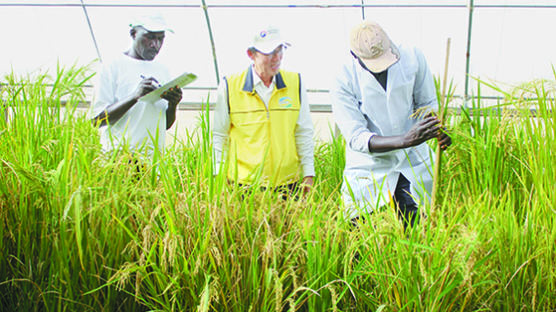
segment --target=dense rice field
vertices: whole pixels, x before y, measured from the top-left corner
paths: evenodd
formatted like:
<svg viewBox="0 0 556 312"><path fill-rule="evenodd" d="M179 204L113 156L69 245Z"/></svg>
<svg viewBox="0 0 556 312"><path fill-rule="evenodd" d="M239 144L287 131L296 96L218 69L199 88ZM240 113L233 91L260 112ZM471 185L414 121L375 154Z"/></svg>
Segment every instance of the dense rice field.
<svg viewBox="0 0 556 312"><path fill-rule="evenodd" d="M84 99L81 86L86 80L84 68L59 69L53 78L45 74L28 78L4 77L9 84L1 88L0 134L0 311L556 311L556 228L555 103L546 82L532 83L505 96L509 99L494 109L484 109L480 99L459 114L448 112L447 121L455 143L443 155L436 207L423 207L421 223L404 233L393 207L386 207L355 230L342 218L339 191L342 178L344 145L341 138L317 145L316 152L316 190L304 201L283 201L268 193L256 193L240 197L239 191L229 186L222 176L213 177L208 113L198 120L198 131L173 144L140 174L128 164L129 154L102 156L96 128L72 107ZM510 114L502 112L505 104L518 108ZM526 101L525 96L539 97L538 101ZM52 90L42 85L53 82Z"/></svg>

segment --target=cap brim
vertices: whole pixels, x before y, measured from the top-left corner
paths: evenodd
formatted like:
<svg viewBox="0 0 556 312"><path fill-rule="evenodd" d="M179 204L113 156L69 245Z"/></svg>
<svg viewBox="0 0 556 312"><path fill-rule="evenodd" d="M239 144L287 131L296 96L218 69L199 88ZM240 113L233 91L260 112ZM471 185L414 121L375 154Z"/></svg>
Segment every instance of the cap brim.
<svg viewBox="0 0 556 312"><path fill-rule="evenodd" d="M292 45L288 42L283 41L279 40L281 41L268 42L264 44L259 44L252 47L256 49L256 50L264 54L271 54L275 49L281 45L286 47L290 47Z"/></svg>
<svg viewBox="0 0 556 312"><path fill-rule="evenodd" d="M134 27L142 27L146 30L150 32L165 32L167 31L171 33L175 33L173 29L167 27L162 25L158 25L138 24L132 24L128 25L133 28Z"/></svg>
<svg viewBox="0 0 556 312"><path fill-rule="evenodd" d="M167 32L174 33L174 30L166 27L160 27L152 26L154 27L143 26L145 29L151 32Z"/></svg>
<svg viewBox="0 0 556 312"><path fill-rule="evenodd" d="M371 59L359 57L361 60L369 70L375 73L380 73L387 69L391 66L395 64L399 59L399 53L396 47L392 44L392 48L379 57Z"/></svg>

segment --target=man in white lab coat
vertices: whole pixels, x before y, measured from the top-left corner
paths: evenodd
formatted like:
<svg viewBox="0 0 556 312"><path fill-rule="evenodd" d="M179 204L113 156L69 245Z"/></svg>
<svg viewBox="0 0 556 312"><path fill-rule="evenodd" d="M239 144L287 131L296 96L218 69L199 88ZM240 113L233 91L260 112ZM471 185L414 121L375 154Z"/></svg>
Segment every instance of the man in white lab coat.
<svg viewBox="0 0 556 312"><path fill-rule="evenodd" d="M418 207L429 199L432 186L432 151L425 142L430 139L438 138L442 150L451 144L451 139L441 128L440 122L433 112L439 108L433 78L423 55L419 50L395 45L377 22L364 21L352 29L350 36L350 44L351 50L337 75L331 91L333 114L335 121L346 141L346 163L342 190L346 216L353 220L361 218L394 199L398 210L398 214L406 226L415 222ZM415 116L415 112L425 111L424 117Z"/></svg>

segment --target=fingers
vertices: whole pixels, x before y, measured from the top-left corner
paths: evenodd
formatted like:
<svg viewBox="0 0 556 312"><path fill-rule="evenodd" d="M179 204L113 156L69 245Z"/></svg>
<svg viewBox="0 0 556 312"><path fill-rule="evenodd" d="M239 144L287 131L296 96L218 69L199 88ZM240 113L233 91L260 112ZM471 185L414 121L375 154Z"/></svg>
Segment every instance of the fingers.
<svg viewBox="0 0 556 312"><path fill-rule="evenodd" d="M443 127L440 121L436 116L431 114L423 120L423 122L422 126L427 129L427 135L433 135L433 137L437 137L440 138L440 136L444 134L445 127Z"/></svg>
<svg viewBox="0 0 556 312"><path fill-rule="evenodd" d="M143 80L141 81L147 83L145 84L150 84L155 88L157 88L161 86L157 79L151 76L152 77L146 77L142 75L140 76Z"/></svg>
<svg viewBox="0 0 556 312"><path fill-rule="evenodd" d="M413 142L416 144L411 144L411 146L427 141L437 137L440 148L444 150L451 145L451 138L446 134L445 129L442 125L439 119L433 114L429 114L429 115L418 122L410 132L414 134L409 136L413 138Z"/></svg>
<svg viewBox="0 0 556 312"><path fill-rule="evenodd" d="M149 92L158 88L160 85L156 79L152 77L148 77L150 78L145 78L140 82L139 87L143 89L144 90L148 90L148 92Z"/></svg>
<svg viewBox="0 0 556 312"><path fill-rule="evenodd" d="M181 101L182 97L182 89L177 86L176 86L169 89L162 94L161 97L165 99L171 104L177 104Z"/></svg>
<svg viewBox="0 0 556 312"><path fill-rule="evenodd" d="M429 140L429 139L437 137L439 133L440 129L438 123L433 123L432 125L426 124L422 126L422 133L421 131L422 136L425 140Z"/></svg>
<svg viewBox="0 0 556 312"><path fill-rule="evenodd" d="M144 95L156 89L152 84L153 83L146 82L142 81L139 86L141 96L142 95Z"/></svg>
<svg viewBox="0 0 556 312"><path fill-rule="evenodd" d="M433 116L425 118L418 123L417 127L422 130L420 131L428 140L432 134L434 138L434 136L437 132L439 128L439 124L440 122L436 117Z"/></svg>
<svg viewBox="0 0 556 312"><path fill-rule="evenodd" d="M404 146L409 147L421 144L422 143L437 136L439 120L435 116L430 116L418 121L404 136Z"/></svg>
<svg viewBox="0 0 556 312"><path fill-rule="evenodd" d="M177 86L176 86L166 90L163 94L162 92L162 96L167 96L165 95L173 96L177 96L181 97L182 95L182 89Z"/></svg>
<svg viewBox="0 0 556 312"><path fill-rule="evenodd" d="M442 136L438 138L440 139L438 141L440 146L443 150L445 149L452 144L451 138L449 136L445 135Z"/></svg>
<svg viewBox="0 0 556 312"><path fill-rule="evenodd" d="M440 122L440 121L436 116L432 115L423 119L421 122L423 126L428 128L439 124Z"/></svg>
<svg viewBox="0 0 556 312"><path fill-rule="evenodd" d="M438 136L438 143L441 150L445 150L449 146L452 144L451 137L444 132L441 132Z"/></svg>

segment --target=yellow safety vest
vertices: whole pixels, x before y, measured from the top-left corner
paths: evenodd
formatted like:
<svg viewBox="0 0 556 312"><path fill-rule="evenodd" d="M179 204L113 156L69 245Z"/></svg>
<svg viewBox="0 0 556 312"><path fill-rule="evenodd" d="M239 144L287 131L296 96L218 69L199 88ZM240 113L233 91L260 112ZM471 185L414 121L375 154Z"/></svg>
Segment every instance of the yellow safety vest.
<svg viewBox="0 0 556 312"><path fill-rule="evenodd" d="M228 105L231 124L229 134L228 165L228 178L242 184L252 184L259 179L264 186L278 186L292 183L298 180L300 173L300 167L295 138L295 133L300 107L300 81L298 73L280 70L275 77L275 87L272 93L267 109L264 103L255 91L253 83L253 71L249 69L241 73L225 78L228 92Z"/></svg>

